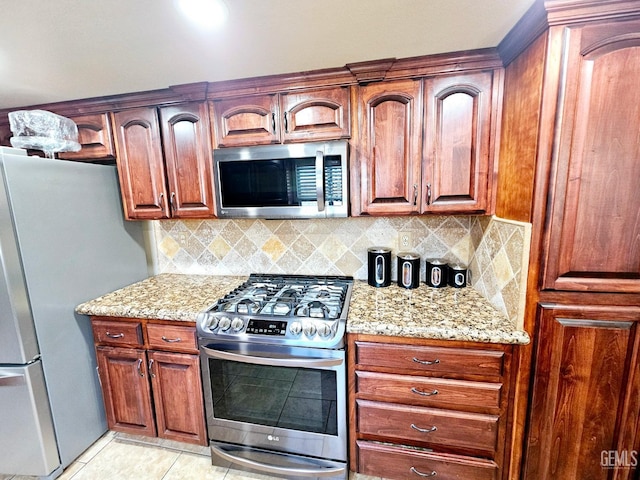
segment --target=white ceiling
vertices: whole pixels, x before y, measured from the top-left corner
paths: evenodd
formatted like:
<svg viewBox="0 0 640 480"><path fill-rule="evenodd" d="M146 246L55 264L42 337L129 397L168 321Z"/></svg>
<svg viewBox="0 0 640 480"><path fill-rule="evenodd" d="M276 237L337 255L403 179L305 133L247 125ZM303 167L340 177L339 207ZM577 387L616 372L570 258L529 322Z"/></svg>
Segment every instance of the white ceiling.
<svg viewBox="0 0 640 480"><path fill-rule="evenodd" d="M496 46L535 0L226 0L230 12L227 24L217 31L200 31L178 13L172 0L0 0L0 109L75 99L157 89L184 83L214 81L343 66L348 63L393 57L398 58Z"/></svg>

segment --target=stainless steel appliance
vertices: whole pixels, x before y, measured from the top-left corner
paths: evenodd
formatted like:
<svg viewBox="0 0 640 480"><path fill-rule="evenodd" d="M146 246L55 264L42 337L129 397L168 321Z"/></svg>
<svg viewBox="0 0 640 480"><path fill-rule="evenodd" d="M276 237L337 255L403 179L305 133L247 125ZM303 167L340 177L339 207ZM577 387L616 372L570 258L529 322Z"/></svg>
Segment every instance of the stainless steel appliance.
<svg viewBox="0 0 640 480"><path fill-rule="evenodd" d="M352 277L320 277L264 275L252 274L247 281L199 315L197 322L208 429L213 463L294 479L317 478L343 480L347 478L347 417L345 345L344 332L353 283Z"/></svg>
<svg viewBox="0 0 640 480"><path fill-rule="evenodd" d="M98 378L90 324L87 318L74 313L75 305L146 277L147 267L141 224L123 222L115 167L29 157L24 150L0 147L0 474L37 476L44 479L53 479L107 430Z"/></svg>
<svg viewBox="0 0 640 480"><path fill-rule="evenodd" d="M348 145L347 141L322 142L216 149L213 154L217 213L218 217L305 218L348 217Z"/></svg>

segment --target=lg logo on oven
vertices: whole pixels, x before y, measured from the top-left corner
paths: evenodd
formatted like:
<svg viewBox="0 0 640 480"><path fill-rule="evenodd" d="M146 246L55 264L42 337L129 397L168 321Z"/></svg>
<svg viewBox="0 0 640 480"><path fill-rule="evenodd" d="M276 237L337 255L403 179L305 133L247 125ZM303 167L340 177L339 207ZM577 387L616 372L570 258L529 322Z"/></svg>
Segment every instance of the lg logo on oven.
<svg viewBox="0 0 640 480"><path fill-rule="evenodd" d="M280 440L280 438L278 436L268 435L267 438L270 442L279 442Z"/></svg>

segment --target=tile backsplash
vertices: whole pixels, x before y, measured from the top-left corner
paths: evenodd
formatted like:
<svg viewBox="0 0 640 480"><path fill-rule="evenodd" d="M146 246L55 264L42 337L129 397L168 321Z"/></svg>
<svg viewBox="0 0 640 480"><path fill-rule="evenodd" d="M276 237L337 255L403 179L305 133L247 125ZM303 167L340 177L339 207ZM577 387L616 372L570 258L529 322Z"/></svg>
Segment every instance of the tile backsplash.
<svg viewBox="0 0 640 480"><path fill-rule="evenodd" d="M391 248L394 254L404 251L417 252L423 259L435 258L470 266L472 285L496 307L517 324L521 300L523 265L527 264L529 231L526 224L500 220L494 217L454 216L405 216L401 217L366 217L313 220L218 219L206 220L173 220L153 221L151 228L155 273L175 273L221 275L248 275L253 272L264 273L350 275L357 279L367 279L367 249L374 246ZM410 244L407 248L399 245L401 234L408 234ZM392 279L396 278L395 259L392 263ZM420 273L423 280L425 267L423 260Z"/></svg>

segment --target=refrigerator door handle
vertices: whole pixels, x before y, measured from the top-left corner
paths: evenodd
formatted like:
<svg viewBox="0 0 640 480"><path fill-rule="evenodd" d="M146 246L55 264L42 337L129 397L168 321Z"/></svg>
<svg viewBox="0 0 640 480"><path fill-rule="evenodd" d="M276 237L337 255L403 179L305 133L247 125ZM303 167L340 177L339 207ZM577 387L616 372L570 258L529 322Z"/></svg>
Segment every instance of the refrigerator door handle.
<svg viewBox="0 0 640 480"><path fill-rule="evenodd" d="M0 369L0 387L25 385L25 374L5 373Z"/></svg>

